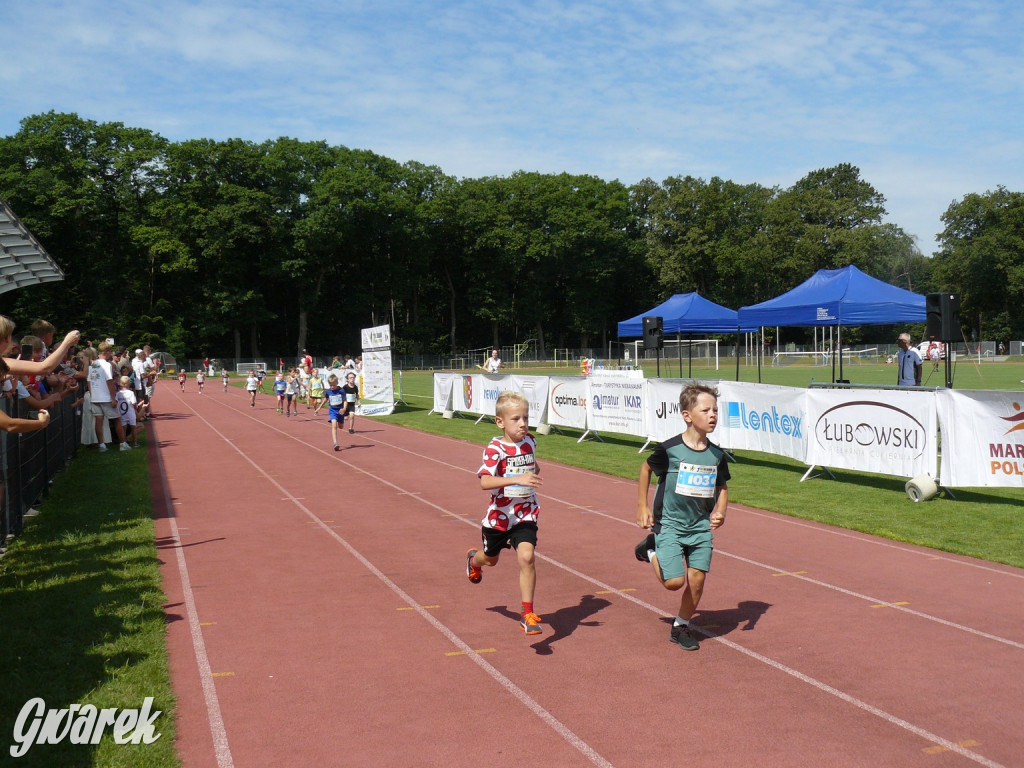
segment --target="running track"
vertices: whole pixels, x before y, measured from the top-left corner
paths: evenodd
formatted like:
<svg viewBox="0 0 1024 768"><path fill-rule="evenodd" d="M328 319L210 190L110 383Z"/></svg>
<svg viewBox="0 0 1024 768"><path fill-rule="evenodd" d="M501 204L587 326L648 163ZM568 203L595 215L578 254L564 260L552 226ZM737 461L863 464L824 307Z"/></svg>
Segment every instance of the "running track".
<svg viewBox="0 0 1024 768"><path fill-rule="evenodd" d="M901 544L734 505L716 538L716 554L696 623L704 636L700 651L688 654L667 640L678 595L662 589L631 551L642 535L634 524L636 484L556 464L538 439L543 478L536 607L546 624L544 636L528 639L518 630L518 571L508 555L475 586L464 575L464 551L476 543L485 499L474 476L489 429L481 424L479 445L424 434L362 418L334 453L326 420L276 414L271 396L259 396L255 410L237 387L224 394L212 380L203 396L165 384L154 400L158 418L148 423L158 543L164 578L172 681L177 698L178 751L185 766L669 766L1024 766L1024 571Z"/></svg>

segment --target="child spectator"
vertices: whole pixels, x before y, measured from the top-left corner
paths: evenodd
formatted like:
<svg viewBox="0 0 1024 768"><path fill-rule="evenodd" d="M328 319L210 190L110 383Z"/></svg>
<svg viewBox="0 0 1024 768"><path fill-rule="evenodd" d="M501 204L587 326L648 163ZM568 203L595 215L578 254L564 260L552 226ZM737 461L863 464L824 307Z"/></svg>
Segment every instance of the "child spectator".
<svg viewBox="0 0 1024 768"><path fill-rule="evenodd" d="M534 611L534 596L536 583L535 550L537 543L537 520L540 510L535 488L542 485L535 453L535 441L528 429L529 401L519 392L505 391L498 396L495 408L495 423L502 431L502 435L492 439L483 452L483 461L478 473L481 489L490 492L490 503L481 524L482 549L470 548L466 554L466 574L471 583L479 583L482 578L482 566L496 566L502 550L508 547L516 552L520 575L519 580L522 603L521 627L528 636L542 633L541 619Z"/></svg>
<svg viewBox="0 0 1024 768"><path fill-rule="evenodd" d="M684 388L679 399L680 410L687 427L681 435L660 443L640 468L637 522L641 528L654 530L633 549L637 560L651 563L656 578L667 590L682 591L679 609L670 632L670 640L685 650L694 651L700 646L691 632L689 623L700 601L713 550L713 532L724 523L728 501L727 483L730 475L724 451L709 441L707 436L716 428L718 411L717 390L702 384L691 384ZM659 478L653 508L648 505L648 492L652 474Z"/></svg>
<svg viewBox="0 0 1024 768"><path fill-rule="evenodd" d="M99 357L90 365L88 379L91 397L92 414L95 419L97 436L102 435L104 421L112 422L122 451L130 450L130 446L125 440L119 414L114 404L116 393L116 387L110 361L111 355L111 345L106 341L99 344ZM107 449L105 443L99 443L99 450L104 453Z"/></svg>
<svg viewBox="0 0 1024 768"><path fill-rule="evenodd" d="M116 403L120 418L120 422L126 438L130 438L132 448L137 447L137 419L138 415L136 398L130 377L123 375L120 379L120 388L116 395Z"/></svg>

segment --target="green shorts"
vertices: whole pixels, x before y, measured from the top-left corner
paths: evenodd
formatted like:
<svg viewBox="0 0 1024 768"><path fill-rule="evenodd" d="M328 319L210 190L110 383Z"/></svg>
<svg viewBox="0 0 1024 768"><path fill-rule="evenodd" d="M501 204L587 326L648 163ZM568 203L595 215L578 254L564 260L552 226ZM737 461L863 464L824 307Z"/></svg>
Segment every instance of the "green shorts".
<svg viewBox="0 0 1024 768"><path fill-rule="evenodd" d="M655 529L655 547L662 579L667 580L685 577L687 566L704 572L709 572L713 552L712 533L708 531L692 533L680 532L669 527L657 525Z"/></svg>

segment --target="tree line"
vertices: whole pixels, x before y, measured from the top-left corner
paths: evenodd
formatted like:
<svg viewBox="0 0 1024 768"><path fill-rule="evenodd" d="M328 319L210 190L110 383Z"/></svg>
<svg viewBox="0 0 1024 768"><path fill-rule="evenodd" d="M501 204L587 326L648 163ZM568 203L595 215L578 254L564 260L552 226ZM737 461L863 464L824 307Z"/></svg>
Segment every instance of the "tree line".
<svg viewBox="0 0 1024 768"><path fill-rule="evenodd" d="M327 352L358 349L360 327L389 323L398 352L439 354L533 338L542 354L554 348L602 346L616 337L616 324L676 293L694 291L732 309L766 300L801 283L817 269L855 265L870 275L919 293L945 289L961 293L964 326L987 338L1021 337L1024 326L1024 248L1024 198L1003 188L954 201L944 215L939 250L929 259L900 227L885 222L885 198L849 163L812 171L788 189L687 176L625 184L588 175L517 172L505 177L455 178L432 165L394 160L371 151L283 137L262 142L198 139L172 143L153 131L52 112L24 118L16 134L0 138L0 193L65 271L66 281L11 292L6 312L26 324L41 314L61 328L81 327L89 338L112 335L184 356L260 357L292 354L303 348Z"/></svg>

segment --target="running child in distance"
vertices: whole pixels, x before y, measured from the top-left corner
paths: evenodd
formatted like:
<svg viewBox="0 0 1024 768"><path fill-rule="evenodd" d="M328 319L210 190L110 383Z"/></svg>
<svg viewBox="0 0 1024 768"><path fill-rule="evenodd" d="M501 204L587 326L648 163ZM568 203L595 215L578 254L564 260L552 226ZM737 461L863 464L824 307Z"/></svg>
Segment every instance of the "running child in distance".
<svg viewBox="0 0 1024 768"><path fill-rule="evenodd" d="M710 566L713 547L713 532L724 523L728 504L727 484L730 475L724 451L707 439L717 425L717 390L702 384L691 384L684 388L679 398L680 410L687 427L685 432L660 444L640 467L637 525L653 531L634 548L637 560L651 563L655 577L669 591L682 591L678 613L670 633L670 640L685 650L697 650L699 645L690 628L690 621L699 603ZM659 478L653 506L648 506L648 493L652 474Z"/></svg>
<svg viewBox="0 0 1024 768"><path fill-rule="evenodd" d="M347 417L349 424L348 430L350 434L354 433L354 420L356 413L356 407L360 400L359 388L356 384L356 373L348 373L346 376L346 383L342 388L345 394L345 409L342 415L342 426L344 425L344 421Z"/></svg>
<svg viewBox="0 0 1024 768"><path fill-rule="evenodd" d="M275 375L274 388L275 395L277 396L277 406L276 411L279 413L284 413L285 394L287 387L287 383L284 377L283 371L279 370Z"/></svg>
<svg viewBox="0 0 1024 768"><path fill-rule="evenodd" d="M199 394L202 394L204 386L205 380L205 374L203 370L199 370L196 374L196 380Z"/></svg>
<svg viewBox="0 0 1024 768"><path fill-rule="evenodd" d="M338 425L344 423L344 412L346 408L346 395L342 387L340 387L337 375L333 373L328 376L328 388L325 392L328 406L328 417L331 427L334 451L340 451L337 436Z"/></svg>
<svg viewBox="0 0 1024 768"><path fill-rule="evenodd" d="M246 390L250 396L250 407L254 408L259 381L254 371L249 371L246 381Z"/></svg>
<svg viewBox="0 0 1024 768"><path fill-rule="evenodd" d="M228 391L229 379L229 375L226 368L222 368L221 374L223 389L224 393Z"/></svg>
<svg viewBox="0 0 1024 768"><path fill-rule="evenodd" d="M484 450L482 464L478 471L481 489L490 492L490 503L481 525L482 549L470 548L466 554L466 575L473 584L482 580L482 566L494 567L503 549L513 549L517 556L522 607L520 626L528 636L542 633L541 619L534 611L534 598L536 583L535 554L539 508L536 489L541 483L535 451L536 443L528 428L529 402L521 393L506 391L497 396L495 423L502 431L501 437L494 437Z"/></svg>
<svg viewBox="0 0 1024 768"><path fill-rule="evenodd" d="M179 370L178 379L181 390L183 393L185 390L185 385L187 378L186 372L183 369Z"/></svg>

